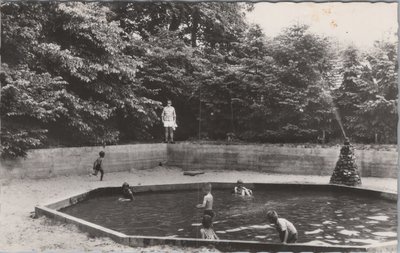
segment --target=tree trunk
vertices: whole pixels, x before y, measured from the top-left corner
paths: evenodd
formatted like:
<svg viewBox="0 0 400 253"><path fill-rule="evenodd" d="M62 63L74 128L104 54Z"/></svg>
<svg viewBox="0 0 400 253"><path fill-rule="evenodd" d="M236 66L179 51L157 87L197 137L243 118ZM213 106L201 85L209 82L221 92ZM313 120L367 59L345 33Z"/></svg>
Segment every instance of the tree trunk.
<svg viewBox="0 0 400 253"><path fill-rule="evenodd" d="M170 31L174 31L178 30L179 26L181 25L182 15L181 13L176 14L175 12L172 16L172 18L169 28Z"/></svg>
<svg viewBox="0 0 400 253"><path fill-rule="evenodd" d="M198 7L194 7L192 14L192 19L191 36L191 46L193 47L197 47L197 36L199 21L200 18L199 11Z"/></svg>
<svg viewBox="0 0 400 253"><path fill-rule="evenodd" d="M234 120L233 116L234 118L233 107L233 102L231 97L230 102L231 118L231 132L234 133Z"/></svg>

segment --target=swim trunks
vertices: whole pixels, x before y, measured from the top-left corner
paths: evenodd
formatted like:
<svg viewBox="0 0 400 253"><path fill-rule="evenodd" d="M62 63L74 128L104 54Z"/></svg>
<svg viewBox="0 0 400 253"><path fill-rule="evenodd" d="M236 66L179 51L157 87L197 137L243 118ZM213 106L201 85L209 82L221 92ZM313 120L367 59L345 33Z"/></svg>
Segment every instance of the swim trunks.
<svg viewBox="0 0 400 253"><path fill-rule="evenodd" d="M202 214L211 216L211 218L214 218L215 216L215 212L214 214L213 210L204 210L204 213Z"/></svg>

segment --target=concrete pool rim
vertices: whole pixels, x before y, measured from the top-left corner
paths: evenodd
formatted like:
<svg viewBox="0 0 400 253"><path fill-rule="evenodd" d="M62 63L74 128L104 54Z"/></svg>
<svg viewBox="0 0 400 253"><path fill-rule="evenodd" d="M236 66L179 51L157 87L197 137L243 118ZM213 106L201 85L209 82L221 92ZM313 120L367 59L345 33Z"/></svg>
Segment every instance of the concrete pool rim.
<svg viewBox="0 0 400 253"><path fill-rule="evenodd" d="M108 237L120 244L135 247L143 247L157 245L171 245L185 247L195 247L208 246L212 245L216 248L222 251L244 250L249 251L268 251L314 252L396 252L397 248L397 240L390 241L368 245L358 246L332 245L328 246L304 244L291 244L269 243L258 241L232 240L222 240L214 241L191 238L145 236L127 235L64 213L57 211L63 208L77 203L93 196L97 196L107 194L115 194L120 192L120 186L116 187L100 187L56 202L41 206L35 206L35 212L36 216L45 216L64 223L76 225L81 231L88 233L90 236L99 237ZM321 184L265 183L245 183L249 186L258 189L276 189L280 187L287 189L289 188L310 189L321 189L338 191L355 192L383 199L394 202L397 201L397 193L388 191L381 191L340 185L326 184ZM197 183L172 184L152 185L147 185L133 186L136 193L165 191L198 190L205 182ZM211 182L214 189L231 189L236 183Z"/></svg>

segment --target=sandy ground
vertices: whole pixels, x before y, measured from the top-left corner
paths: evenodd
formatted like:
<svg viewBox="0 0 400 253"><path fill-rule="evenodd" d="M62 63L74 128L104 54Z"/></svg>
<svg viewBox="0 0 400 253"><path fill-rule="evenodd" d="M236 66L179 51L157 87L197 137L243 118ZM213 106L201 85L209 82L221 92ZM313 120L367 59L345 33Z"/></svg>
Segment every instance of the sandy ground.
<svg viewBox="0 0 400 253"><path fill-rule="evenodd" d="M31 218L35 205L43 205L69 197L97 187L108 186L119 186L125 181L132 185L163 184L194 182L235 182L240 178L246 182L295 183L329 183L329 176L307 176L268 174L254 172L236 171L206 171L204 175L190 176L184 176L180 168L166 167L159 167L149 170L141 170L126 172L105 174L104 181L100 182L97 177L79 176L60 177L38 180L23 179L13 180L2 180L0 186L0 251L56 251L71 252L94 251L98 252L107 251L125 252L134 250L136 252L212 252L217 250L206 248L197 249L162 246L143 248L132 248L118 244L107 238L90 238L87 233L80 232L76 226L59 223L43 217L35 219ZM379 178L362 178L363 188L376 189L397 192L397 179Z"/></svg>

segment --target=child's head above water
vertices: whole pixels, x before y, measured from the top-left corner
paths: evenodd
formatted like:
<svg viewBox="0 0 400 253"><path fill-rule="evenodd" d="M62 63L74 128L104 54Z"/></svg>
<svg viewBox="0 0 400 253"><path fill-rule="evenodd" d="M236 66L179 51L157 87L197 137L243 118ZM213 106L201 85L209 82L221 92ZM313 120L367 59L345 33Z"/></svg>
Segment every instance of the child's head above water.
<svg viewBox="0 0 400 253"><path fill-rule="evenodd" d="M105 154L105 152L104 151L100 151L99 154L100 157L104 158Z"/></svg>
<svg viewBox="0 0 400 253"><path fill-rule="evenodd" d="M202 224L204 228L208 229L212 227L212 217L208 215L204 215L202 220Z"/></svg>
<svg viewBox="0 0 400 253"><path fill-rule="evenodd" d="M203 187L203 191L207 193L211 192L212 188L212 187L211 183L206 183Z"/></svg>
<svg viewBox="0 0 400 253"><path fill-rule="evenodd" d="M237 182L237 185L242 186L243 184L243 182L240 178Z"/></svg>
<svg viewBox="0 0 400 253"><path fill-rule="evenodd" d="M266 215L267 215L268 220L272 223L276 223L277 219L278 221L278 216L277 212L273 210L269 210Z"/></svg>
<svg viewBox="0 0 400 253"><path fill-rule="evenodd" d="M122 188L129 188L129 184L126 182L124 182L122 186Z"/></svg>

